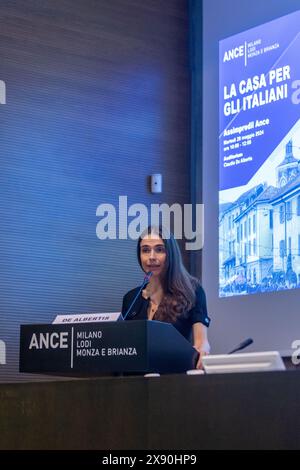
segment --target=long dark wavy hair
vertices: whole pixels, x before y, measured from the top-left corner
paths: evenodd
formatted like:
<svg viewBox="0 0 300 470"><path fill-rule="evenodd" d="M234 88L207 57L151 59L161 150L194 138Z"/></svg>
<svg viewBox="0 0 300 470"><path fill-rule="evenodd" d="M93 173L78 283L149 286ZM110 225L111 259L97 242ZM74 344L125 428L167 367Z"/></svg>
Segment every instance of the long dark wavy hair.
<svg viewBox="0 0 300 470"><path fill-rule="evenodd" d="M137 249L137 255L140 266L142 267L141 258L141 250L140 246L141 242L144 237L153 233L159 236L163 241L166 251L166 263L164 279L162 279L162 285L164 292L164 296L159 306L155 315L155 320L174 322L178 316L188 312L195 304L195 289L200 283L197 279L190 275L183 264L180 249L176 240L173 235L161 227L149 226L142 234L138 240Z"/></svg>

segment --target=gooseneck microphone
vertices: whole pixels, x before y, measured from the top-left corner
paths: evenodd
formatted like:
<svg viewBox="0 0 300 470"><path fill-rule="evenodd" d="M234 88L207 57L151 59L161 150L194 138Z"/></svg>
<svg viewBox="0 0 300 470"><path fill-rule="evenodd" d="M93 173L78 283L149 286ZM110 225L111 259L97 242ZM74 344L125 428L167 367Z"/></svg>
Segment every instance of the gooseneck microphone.
<svg viewBox="0 0 300 470"><path fill-rule="evenodd" d="M127 317L140 294L141 292L149 282L151 277L153 274L152 272L148 272L145 276L143 282L138 291L136 295L131 303L124 316L123 315L123 320L126 320Z"/></svg>
<svg viewBox="0 0 300 470"><path fill-rule="evenodd" d="M253 343L253 339L252 338L248 338L238 345L238 346L228 353L228 354L232 354L243 349L247 347Z"/></svg>

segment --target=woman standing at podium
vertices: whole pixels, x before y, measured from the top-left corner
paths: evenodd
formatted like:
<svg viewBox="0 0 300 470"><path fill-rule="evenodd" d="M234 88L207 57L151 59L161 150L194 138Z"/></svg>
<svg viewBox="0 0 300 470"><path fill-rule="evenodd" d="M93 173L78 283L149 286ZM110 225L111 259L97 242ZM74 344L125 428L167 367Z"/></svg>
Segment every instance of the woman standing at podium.
<svg viewBox="0 0 300 470"><path fill-rule="evenodd" d="M128 292L123 299L122 314L125 320L135 320L144 319L161 321L171 323L186 338L192 341L195 348L199 353L199 358L196 367L201 368L203 355L209 354L210 348L207 337L207 328L210 322L207 312L205 293L198 280L190 275L184 267L179 247L172 233L165 236L162 228L149 227L139 239L137 247L137 255L139 263L144 272L149 274L145 278L143 285Z"/></svg>

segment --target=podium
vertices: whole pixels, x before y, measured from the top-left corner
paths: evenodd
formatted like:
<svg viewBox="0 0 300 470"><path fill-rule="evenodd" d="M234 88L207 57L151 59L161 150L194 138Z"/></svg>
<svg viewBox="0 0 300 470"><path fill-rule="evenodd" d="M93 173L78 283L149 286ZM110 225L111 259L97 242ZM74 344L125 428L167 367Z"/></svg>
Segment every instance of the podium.
<svg viewBox="0 0 300 470"><path fill-rule="evenodd" d="M132 321L87 323L21 325L20 338L20 372L46 374L76 376L91 376L104 374L129 373L180 373L195 367L197 353L189 341L184 338L171 324L156 321L140 320Z"/></svg>

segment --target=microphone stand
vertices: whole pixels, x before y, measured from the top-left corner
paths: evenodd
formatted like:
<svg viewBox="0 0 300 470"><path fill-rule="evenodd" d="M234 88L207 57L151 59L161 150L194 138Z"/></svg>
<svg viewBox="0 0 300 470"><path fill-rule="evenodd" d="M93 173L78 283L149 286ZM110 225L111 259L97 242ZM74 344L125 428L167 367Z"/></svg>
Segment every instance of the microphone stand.
<svg viewBox="0 0 300 470"><path fill-rule="evenodd" d="M148 272L144 278L143 282L138 291L136 295L131 303L124 316L122 316L123 320L126 320L127 317L132 308L135 303L141 292L149 282L151 277L153 273L152 272Z"/></svg>
<svg viewBox="0 0 300 470"><path fill-rule="evenodd" d="M232 354L243 349L247 347L253 343L253 339L251 338L249 338L247 339L238 345L238 346L228 353L228 354Z"/></svg>

